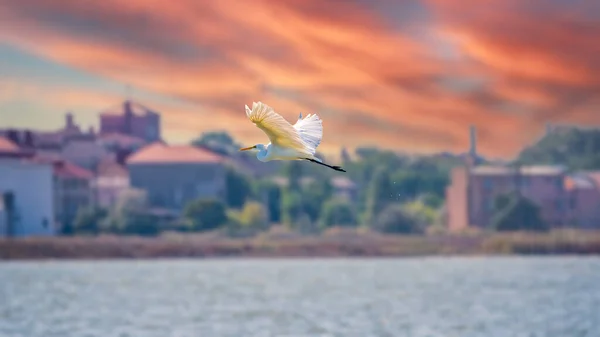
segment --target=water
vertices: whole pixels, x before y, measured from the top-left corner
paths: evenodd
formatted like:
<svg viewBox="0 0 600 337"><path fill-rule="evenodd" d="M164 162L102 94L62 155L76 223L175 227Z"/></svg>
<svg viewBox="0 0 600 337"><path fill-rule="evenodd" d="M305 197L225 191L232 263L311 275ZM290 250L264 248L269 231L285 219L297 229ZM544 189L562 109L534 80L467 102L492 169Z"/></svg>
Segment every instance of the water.
<svg viewBox="0 0 600 337"><path fill-rule="evenodd" d="M600 337L600 258L567 258L446 258L379 260L195 260L68 262L18 262L0 263L0 336L21 337L148 336L165 337L172 336L233 337L256 336L368 336L519 337Z"/></svg>

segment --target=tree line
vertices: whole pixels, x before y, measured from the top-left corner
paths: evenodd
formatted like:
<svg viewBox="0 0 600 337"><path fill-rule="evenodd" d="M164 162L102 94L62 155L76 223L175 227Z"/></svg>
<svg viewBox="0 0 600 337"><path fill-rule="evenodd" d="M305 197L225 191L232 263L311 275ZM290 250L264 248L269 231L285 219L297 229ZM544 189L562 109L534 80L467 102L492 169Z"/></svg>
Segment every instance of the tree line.
<svg viewBox="0 0 600 337"><path fill-rule="evenodd" d="M161 217L148 211L147 201L142 191L133 191L123 196L116 206L109 210L97 209L83 209L67 233L102 233L155 235L165 230L188 232L222 230L231 235L252 235L268 229L272 224L283 224L301 233L318 233L333 226L362 227L385 233L420 234L445 230L445 191L450 182L450 169L464 163L460 155L444 154L421 156L406 155L374 148L357 148L353 158L344 157L342 165L348 172L342 174L303 162L282 162L276 175L285 179L282 185L269 177L255 179L233 169L227 171L227 196L225 200L207 199L190 201L178 218ZM566 164L576 169L600 169L600 161L596 160L600 149L600 131L574 129L558 133L550 133L531 146L524 149L514 161L520 164ZM541 220L539 207L519 194L498 195L488 229L501 231L522 230L545 231L550 227ZM226 132L207 132L191 143L228 156L244 156L236 150L241 146ZM357 199L349 199L337 196L331 179L337 175L347 177L357 185Z"/></svg>

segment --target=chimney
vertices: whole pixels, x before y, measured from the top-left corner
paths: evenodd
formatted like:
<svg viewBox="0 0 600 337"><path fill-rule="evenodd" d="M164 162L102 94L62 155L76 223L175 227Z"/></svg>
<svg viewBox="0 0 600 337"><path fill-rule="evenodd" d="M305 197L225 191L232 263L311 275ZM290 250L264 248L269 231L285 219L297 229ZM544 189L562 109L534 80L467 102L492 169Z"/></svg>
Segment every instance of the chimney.
<svg viewBox="0 0 600 337"><path fill-rule="evenodd" d="M74 126L74 120L73 115L71 112L67 112L65 116L65 129L72 129Z"/></svg>
<svg viewBox="0 0 600 337"><path fill-rule="evenodd" d="M470 127L470 145L469 154L473 156L476 156L477 154L477 141L476 126L472 125Z"/></svg>
<svg viewBox="0 0 600 337"><path fill-rule="evenodd" d="M128 99L124 103L124 133L130 135L132 134L133 114L131 103Z"/></svg>
<svg viewBox="0 0 600 337"><path fill-rule="evenodd" d="M343 164L346 164L350 162L351 160L350 156L346 148L344 146L341 151L341 155L340 156Z"/></svg>

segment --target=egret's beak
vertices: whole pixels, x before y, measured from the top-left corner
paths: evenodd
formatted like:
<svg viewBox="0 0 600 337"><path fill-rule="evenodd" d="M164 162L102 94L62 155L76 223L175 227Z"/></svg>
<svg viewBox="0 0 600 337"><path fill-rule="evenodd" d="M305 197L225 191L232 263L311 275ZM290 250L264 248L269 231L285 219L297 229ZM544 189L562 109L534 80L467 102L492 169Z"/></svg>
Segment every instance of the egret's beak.
<svg viewBox="0 0 600 337"><path fill-rule="evenodd" d="M238 151L246 151L254 149L256 146L252 146L250 147L242 148Z"/></svg>

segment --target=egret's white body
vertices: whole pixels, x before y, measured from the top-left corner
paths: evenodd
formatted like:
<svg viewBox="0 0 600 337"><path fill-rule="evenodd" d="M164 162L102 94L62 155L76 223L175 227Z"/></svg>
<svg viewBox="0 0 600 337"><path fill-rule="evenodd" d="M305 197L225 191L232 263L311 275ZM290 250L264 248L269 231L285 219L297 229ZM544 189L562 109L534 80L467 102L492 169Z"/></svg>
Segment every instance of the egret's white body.
<svg viewBox="0 0 600 337"><path fill-rule="evenodd" d="M266 133L270 141L267 145L259 144L254 146L241 149L241 151L254 150L258 151L257 155L257 159L263 162L275 160L308 160L329 167L338 171L346 172L337 166L331 166L323 163L322 160L316 157L316 149L321 142L323 134L322 120L315 114L310 114L303 118L301 113L297 121L293 126L270 107L262 102L254 102L251 110L246 104L245 108L247 117L259 128Z"/></svg>

